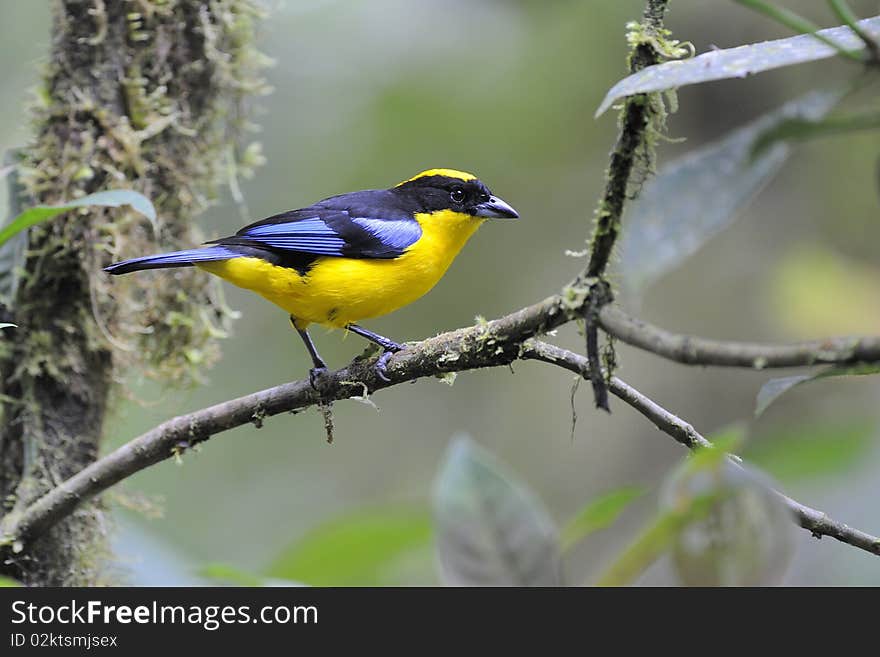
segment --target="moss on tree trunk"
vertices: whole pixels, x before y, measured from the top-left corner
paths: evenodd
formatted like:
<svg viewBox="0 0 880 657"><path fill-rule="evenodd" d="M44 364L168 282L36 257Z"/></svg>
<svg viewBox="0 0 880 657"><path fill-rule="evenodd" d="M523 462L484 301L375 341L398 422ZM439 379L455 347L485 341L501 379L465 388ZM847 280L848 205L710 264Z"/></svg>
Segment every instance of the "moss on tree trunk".
<svg viewBox="0 0 880 657"><path fill-rule="evenodd" d="M100 270L110 260L199 242L190 219L205 206L232 166L254 164L255 149L237 150L245 97L265 90L258 72L264 61L252 46L258 8L246 0L56 0L53 9L51 52L33 114L34 140L23 152L18 171L24 204L52 203L109 188L135 188L152 199L160 215L156 224L125 210L85 209L29 233L26 257L10 312L17 327L0 344L0 380L4 402L0 440L0 485L5 513L15 514L35 498L96 458L115 373L137 368L166 380L190 382L214 356L228 314L208 279L194 270L181 270L173 284L157 285L148 276L109 280ZM0 567L0 571L31 585L97 584L113 580L101 504L89 504Z"/></svg>

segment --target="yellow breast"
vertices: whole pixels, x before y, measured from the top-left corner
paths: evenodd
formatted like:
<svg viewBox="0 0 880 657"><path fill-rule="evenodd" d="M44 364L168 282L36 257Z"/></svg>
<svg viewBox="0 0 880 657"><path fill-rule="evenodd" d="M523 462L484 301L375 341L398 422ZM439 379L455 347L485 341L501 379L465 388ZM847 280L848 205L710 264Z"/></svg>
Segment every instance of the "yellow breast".
<svg viewBox="0 0 880 657"><path fill-rule="evenodd" d="M293 269L273 265L259 258L243 257L220 262L203 263L198 266L240 287L254 291L282 308L298 320L297 324L304 329L310 322L339 328L364 319L385 315L420 298L439 281L463 246L484 220L470 215L445 210L433 213L415 215L422 229L422 237L399 258L387 260L375 260L334 257L320 257L304 277Z"/></svg>

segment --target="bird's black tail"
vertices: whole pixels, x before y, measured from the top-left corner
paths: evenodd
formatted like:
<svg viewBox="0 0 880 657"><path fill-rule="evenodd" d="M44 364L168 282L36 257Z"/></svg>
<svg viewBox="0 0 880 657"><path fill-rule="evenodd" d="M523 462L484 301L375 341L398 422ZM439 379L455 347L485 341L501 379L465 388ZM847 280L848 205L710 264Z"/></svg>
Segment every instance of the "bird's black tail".
<svg viewBox="0 0 880 657"><path fill-rule="evenodd" d="M235 257L239 254L223 246L217 245L204 248L185 250L149 256L127 260L115 263L108 266L103 270L113 275L118 275L143 270L191 266L203 262L213 262L225 260Z"/></svg>

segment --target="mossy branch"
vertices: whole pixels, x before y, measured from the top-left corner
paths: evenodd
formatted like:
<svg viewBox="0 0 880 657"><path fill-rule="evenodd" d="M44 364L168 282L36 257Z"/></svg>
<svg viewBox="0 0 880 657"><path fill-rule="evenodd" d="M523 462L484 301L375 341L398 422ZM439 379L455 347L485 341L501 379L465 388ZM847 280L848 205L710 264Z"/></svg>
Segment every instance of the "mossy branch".
<svg viewBox="0 0 880 657"><path fill-rule="evenodd" d="M649 137L652 122L656 120L658 112L657 99L649 95L637 95L627 99L621 112L619 136L612 152L604 191L595 214L595 223L591 242L589 263L585 273L586 278L593 279L602 277L610 260L614 246L620 231L621 220L630 192L632 178L640 153L650 148ZM648 0L642 23L630 26L630 42L634 45L629 60L629 73L635 73L649 66L659 63L662 54L660 46L667 34L663 27L663 19L668 6L668 0ZM650 169L650 152L646 164Z"/></svg>
<svg viewBox="0 0 880 657"><path fill-rule="evenodd" d="M613 300L612 290L603 279L620 231L621 221L627 200L631 197L634 173L642 159L643 178L653 167L653 136L660 131L665 120L664 105L658 94L633 96L625 100L620 115L620 128L607 171L604 191L595 213L595 222L590 244L588 266L578 279L579 285L591 285L591 301L584 316L587 359L595 369L600 362L600 351L597 318L598 309ZM641 23L628 24L628 41L631 46L629 61L629 73L635 73L660 61L660 57L677 54L673 43L667 41L668 33L663 26L663 19L668 6L668 0L648 0ZM610 412L606 383L603 377L593 377L592 386L596 407Z"/></svg>
<svg viewBox="0 0 880 657"><path fill-rule="evenodd" d="M690 425L600 367L595 343L588 358L533 339L569 322L587 316L589 324L635 346L682 363L767 368L827 363L842 364L857 361L880 362L880 338L837 338L794 345L767 345L723 342L673 334L630 317L612 305L610 291L603 278L620 226L620 221L638 159L651 135L651 99L629 99L624 108L620 136L613 152L606 189L599 208L588 268L561 293L495 320L447 333L408 346L388 360L385 379L377 374L371 359L359 358L346 367L321 378L318 392L305 380L284 384L169 420L96 461L86 464L31 502L17 505L0 520L0 549L7 565L20 566L30 547L69 519L78 508L96 495L144 468L173 457L221 432L252 422L258 429L267 417L350 398L361 397L419 378L445 376L455 372L510 364L517 359L544 361L574 372L623 400L679 442L693 449L710 443ZM818 537L826 535L874 554L880 554L880 539L828 518L824 513L785 498L799 524ZM665 53L662 21L668 1L649 0L642 25L630 35L634 47L630 68L648 66ZM134 121L148 122L149 109L138 103L138 95L130 98ZM100 21L94 39L102 42L114 33ZM35 333L34 344L49 337ZM96 409L102 415L102 403ZM100 363L106 373L107 363Z"/></svg>
<svg viewBox="0 0 880 657"><path fill-rule="evenodd" d="M178 272L176 285L160 286L134 278L111 290L100 266L112 258L199 242L191 219L212 197L216 186L226 180L223 153L241 132L244 98L261 90L260 57L253 47L258 11L252 0L182 0L160 3L107 2L100 0L55 0L52 4L52 45L36 102L31 108L34 139L21 153L16 170L26 205L55 204L113 188L134 188L151 198L159 214L155 222L126 211L84 208L28 232L23 266L14 269L9 319L20 328L0 342L0 396L4 421L0 427L0 495L9 514L14 516L48 490L92 462L98 455L104 417L115 372L133 367L178 382L192 381L219 351L216 338L228 315L207 275L192 271ZM41 543L12 562L0 563L0 571L30 585L105 584L106 560L99 505L90 505L42 537Z"/></svg>
<svg viewBox="0 0 880 657"><path fill-rule="evenodd" d="M349 365L320 379L320 393L305 380L284 384L171 419L136 438L67 479L23 511L9 514L0 520L0 540L11 560L17 551L74 511L77 506L140 470L178 455L219 433L250 423L259 428L266 418L333 401L361 397L417 379L482 368L504 366L518 360L542 360L573 371L592 381L593 377L586 357L532 339L581 316L586 300L573 304L567 295L556 295L500 318L433 337L408 346L388 361L385 380L376 373L374 360L358 358ZM854 344L853 339L839 338L796 345L746 345L664 334L665 338L678 344L699 343L698 357L707 364L736 364L726 360L731 352L760 353L766 367L786 367L817 362L851 363L855 357L880 362L880 337L855 341L865 347L860 350L829 351L829 345ZM642 414L683 445L694 448L710 444L693 427L612 375L608 380L609 391ZM800 524L818 536L827 535L875 554L880 554L878 539L828 518L825 514L787 499ZM626 331L620 337L638 345L650 343L656 329L633 319L626 323ZM609 322L602 327L615 335L617 322ZM616 309L606 305L602 313L610 318ZM747 358L741 364L750 368L754 363ZM692 355L687 362L698 363Z"/></svg>

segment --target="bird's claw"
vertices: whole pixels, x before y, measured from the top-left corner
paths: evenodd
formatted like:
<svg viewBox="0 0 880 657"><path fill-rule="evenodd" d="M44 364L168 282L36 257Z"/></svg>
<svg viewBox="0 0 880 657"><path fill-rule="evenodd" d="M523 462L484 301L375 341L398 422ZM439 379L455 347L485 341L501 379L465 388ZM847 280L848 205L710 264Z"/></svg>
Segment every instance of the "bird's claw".
<svg viewBox="0 0 880 657"><path fill-rule="evenodd" d="M309 370L309 381L311 386L316 392L320 392L318 385L320 378L327 374L327 367L314 367Z"/></svg>
<svg viewBox="0 0 880 657"><path fill-rule="evenodd" d="M395 352L390 350L386 350L381 355L376 362L375 366L375 371L379 378L385 382L391 382L387 375L387 364L391 357Z"/></svg>

